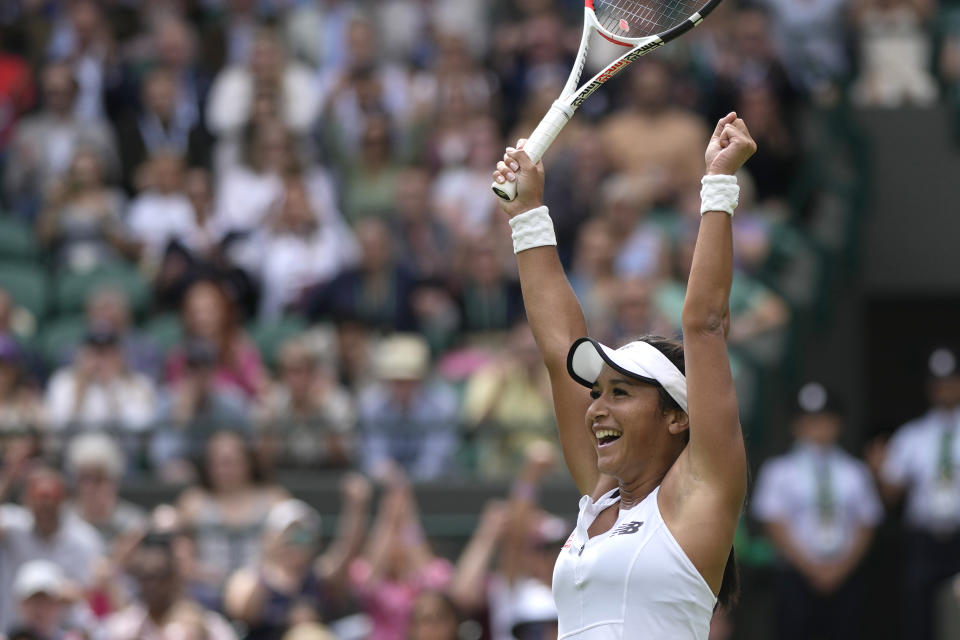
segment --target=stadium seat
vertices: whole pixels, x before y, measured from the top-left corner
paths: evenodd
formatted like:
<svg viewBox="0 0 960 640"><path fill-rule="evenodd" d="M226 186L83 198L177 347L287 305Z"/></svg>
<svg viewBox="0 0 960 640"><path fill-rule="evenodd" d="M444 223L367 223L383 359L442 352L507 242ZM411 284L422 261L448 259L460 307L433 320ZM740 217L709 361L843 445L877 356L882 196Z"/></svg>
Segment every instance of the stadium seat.
<svg viewBox="0 0 960 640"><path fill-rule="evenodd" d="M179 315L173 313L169 313L150 318L143 328L144 333L163 353L167 353L182 341L182 328Z"/></svg>
<svg viewBox="0 0 960 640"><path fill-rule="evenodd" d="M304 332L307 328L307 322L300 316L287 316L276 320L258 321L248 326L247 329L251 338L259 347L264 363L272 369L275 365L278 348L287 340Z"/></svg>
<svg viewBox="0 0 960 640"><path fill-rule="evenodd" d="M14 300L15 304L28 310L38 322L44 317L48 306L46 276L41 268L27 263L2 263L0 267L0 287L10 293Z"/></svg>
<svg viewBox="0 0 960 640"><path fill-rule="evenodd" d="M98 269L85 273L64 273L57 278L55 303L59 314L74 314L82 312L89 294L102 287L113 286L123 290L128 298L131 310L137 316L142 315L147 308L150 298L149 284L134 267L111 267Z"/></svg>
<svg viewBox="0 0 960 640"><path fill-rule="evenodd" d="M71 315L61 317L49 323L42 331L38 340L38 347L45 362L52 368L58 367L62 364L72 348L79 344L83 339L86 328L86 321L83 315Z"/></svg>
<svg viewBox="0 0 960 640"><path fill-rule="evenodd" d="M6 217L0 217L0 261L5 263L28 262L36 262L40 253L33 230L25 223L14 218Z"/></svg>

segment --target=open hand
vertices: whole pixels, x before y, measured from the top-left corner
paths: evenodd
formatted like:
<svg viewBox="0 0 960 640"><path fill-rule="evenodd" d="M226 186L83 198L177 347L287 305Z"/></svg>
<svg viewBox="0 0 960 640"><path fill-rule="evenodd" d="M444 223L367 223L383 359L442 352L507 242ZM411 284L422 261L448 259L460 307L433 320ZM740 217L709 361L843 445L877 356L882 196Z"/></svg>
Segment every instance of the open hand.
<svg viewBox="0 0 960 640"><path fill-rule="evenodd" d="M757 145L751 136L743 120L737 117L735 111L719 120L705 153L706 175L733 175L757 149Z"/></svg>

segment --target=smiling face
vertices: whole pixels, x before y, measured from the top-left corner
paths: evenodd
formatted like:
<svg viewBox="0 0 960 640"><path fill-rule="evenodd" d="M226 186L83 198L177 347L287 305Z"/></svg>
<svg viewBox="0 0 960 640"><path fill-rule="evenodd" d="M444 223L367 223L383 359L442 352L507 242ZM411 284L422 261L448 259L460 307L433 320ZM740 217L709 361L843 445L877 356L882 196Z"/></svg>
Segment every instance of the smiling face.
<svg viewBox="0 0 960 640"><path fill-rule="evenodd" d="M679 411L663 411L658 387L630 378L605 365L590 394L593 400L586 413L587 426L593 432L598 455L598 468L601 473L615 477L622 482L628 482L650 472L666 472L685 446L687 423L686 414Z"/></svg>

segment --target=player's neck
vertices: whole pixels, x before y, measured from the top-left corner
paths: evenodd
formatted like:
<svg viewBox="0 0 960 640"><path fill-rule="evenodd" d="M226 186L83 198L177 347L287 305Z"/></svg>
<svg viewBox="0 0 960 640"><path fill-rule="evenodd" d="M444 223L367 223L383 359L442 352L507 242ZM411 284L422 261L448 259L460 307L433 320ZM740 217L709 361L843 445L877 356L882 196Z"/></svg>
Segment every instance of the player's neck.
<svg viewBox="0 0 960 640"><path fill-rule="evenodd" d="M641 474L634 478L618 478L618 485L620 496L620 508L623 510L632 508L639 504L657 487L661 484L666 474L666 470L662 471L658 470L654 473L647 473Z"/></svg>

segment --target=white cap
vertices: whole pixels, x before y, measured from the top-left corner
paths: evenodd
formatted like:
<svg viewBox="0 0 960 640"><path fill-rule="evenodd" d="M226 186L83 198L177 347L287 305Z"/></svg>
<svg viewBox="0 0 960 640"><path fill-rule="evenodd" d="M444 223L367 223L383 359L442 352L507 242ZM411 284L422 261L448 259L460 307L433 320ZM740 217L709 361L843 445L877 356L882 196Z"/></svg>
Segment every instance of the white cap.
<svg viewBox="0 0 960 640"><path fill-rule="evenodd" d="M36 594L43 593L58 598L62 596L66 583L66 578L59 566L47 560L32 560L21 565L16 574L13 585L13 594L22 601Z"/></svg>
<svg viewBox="0 0 960 640"><path fill-rule="evenodd" d="M610 348L591 338L580 338L572 345L568 354L567 367L572 378L583 386L592 387L598 378L605 364L617 371L632 378L663 387L684 411L687 411L687 388L685 376L659 349L642 340L634 341L617 349Z"/></svg>
<svg viewBox="0 0 960 640"><path fill-rule="evenodd" d="M519 625L534 623L550 622L558 620L558 615L551 588L533 579L528 579L519 585L514 592L513 604L512 628L515 634Z"/></svg>
<svg viewBox="0 0 960 640"><path fill-rule="evenodd" d="M382 340L378 346L375 355L375 367L377 377L382 380L421 380L428 375L430 367L430 353L429 346L424 338L416 334L396 334Z"/></svg>
<svg viewBox="0 0 960 640"><path fill-rule="evenodd" d="M939 378L949 377L956 374L957 370L957 358L953 351L944 347L936 349L930 356L928 362L929 370L933 376Z"/></svg>
<svg viewBox="0 0 960 640"><path fill-rule="evenodd" d="M298 499L287 499L276 504L269 510L264 521L265 530L274 533L281 533L294 524L298 525L319 535L321 523L320 515L316 510L306 503Z"/></svg>
<svg viewBox="0 0 960 640"><path fill-rule="evenodd" d="M105 433L96 432L81 434L75 437L68 446L67 455L67 466L74 475L82 469L91 468L103 469L110 478L118 478L123 474L124 464L123 455L115 440Z"/></svg>

